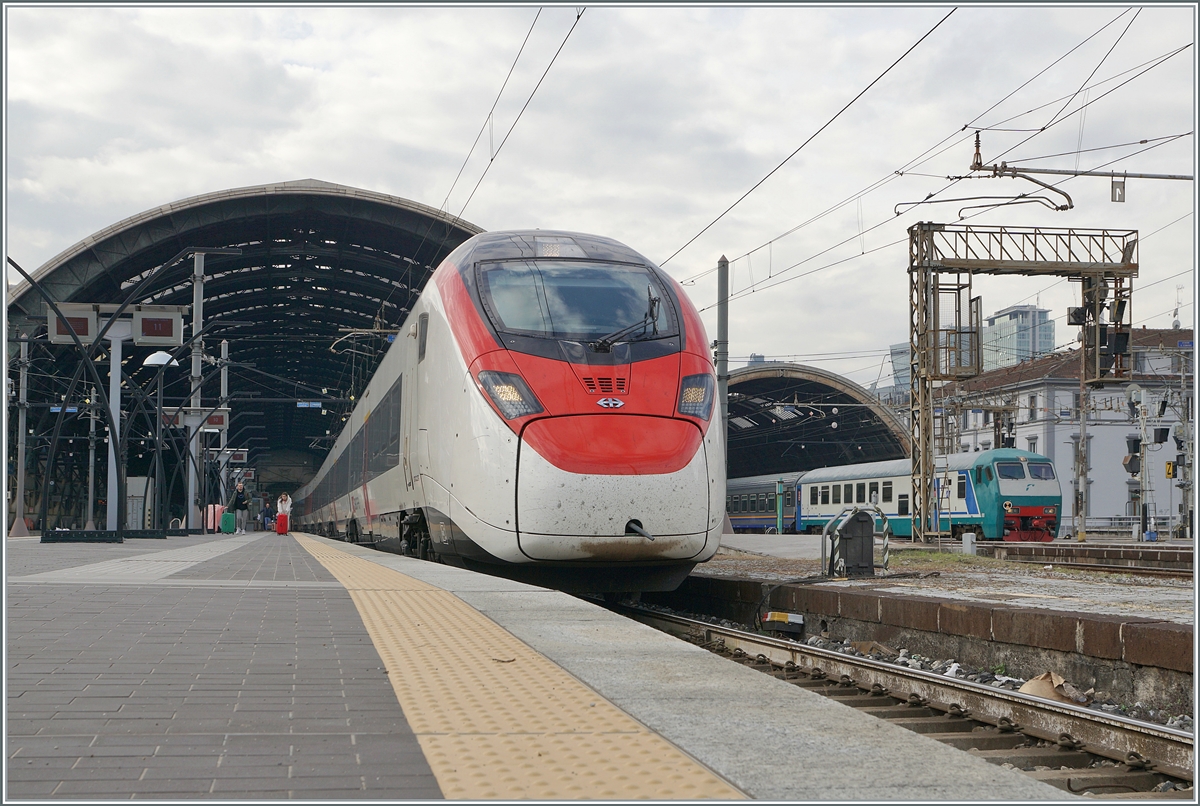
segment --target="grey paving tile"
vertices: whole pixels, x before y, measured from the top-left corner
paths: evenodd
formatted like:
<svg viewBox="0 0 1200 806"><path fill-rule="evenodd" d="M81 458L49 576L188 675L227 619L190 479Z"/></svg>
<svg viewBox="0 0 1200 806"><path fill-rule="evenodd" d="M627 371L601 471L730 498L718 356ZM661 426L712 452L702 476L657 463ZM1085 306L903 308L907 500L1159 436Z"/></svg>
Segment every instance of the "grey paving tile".
<svg viewBox="0 0 1200 806"><path fill-rule="evenodd" d="M8 765L7 770L10 775L10 781L12 774L24 771L26 779L33 779L28 773L36 772L43 778L51 774L61 776L63 770L68 770L76 766L81 760L77 755L58 757L50 757L35 759L29 758L12 760Z"/></svg>
<svg viewBox="0 0 1200 806"><path fill-rule="evenodd" d="M53 794L57 797L67 797L71 798L88 797L107 798L133 794L153 796L200 794L210 792L213 787L213 778L205 779L179 779L159 781L121 780L70 780L61 782Z"/></svg>
<svg viewBox="0 0 1200 806"><path fill-rule="evenodd" d="M56 793L55 791L59 785L60 781L10 781L7 787L8 798L31 798L48 797Z"/></svg>
<svg viewBox="0 0 1200 806"><path fill-rule="evenodd" d="M44 766L20 774L62 776L56 791L42 786L28 797L125 799L214 798L219 784L239 799L364 798L363 774L380 780L373 797L440 796L352 601L340 587L315 589L46 585L37 588L10 585L8 642L10 707L9 752L13 762L29 751L45 755ZM290 540L268 547L252 543L187 569L188 574L208 573L210 579L266 579L262 556L273 553L310 563L311 557ZM319 564L291 572L302 581L332 580ZM399 765L416 776L386 781ZM300 784L282 777L298 766L303 776Z"/></svg>

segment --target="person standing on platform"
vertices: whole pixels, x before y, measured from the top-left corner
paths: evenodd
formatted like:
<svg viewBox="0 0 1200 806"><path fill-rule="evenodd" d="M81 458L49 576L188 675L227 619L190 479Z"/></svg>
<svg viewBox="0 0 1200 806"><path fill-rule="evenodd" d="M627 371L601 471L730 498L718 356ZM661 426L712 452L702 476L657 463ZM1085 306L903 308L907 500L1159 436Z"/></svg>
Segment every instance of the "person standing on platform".
<svg viewBox="0 0 1200 806"><path fill-rule="evenodd" d="M288 494L289 493L283 492L277 501L276 510L277 517L285 517L286 519L283 534L288 534L290 531L290 516L292 509L292 502Z"/></svg>
<svg viewBox="0 0 1200 806"><path fill-rule="evenodd" d="M263 503L262 516L262 529L265 531L269 531L272 527L275 513L270 504L269 498L265 498Z"/></svg>
<svg viewBox="0 0 1200 806"><path fill-rule="evenodd" d="M236 534L246 534L246 524L248 516L249 502L249 497L246 492L243 483L239 481L230 503L230 508L235 512L237 527Z"/></svg>

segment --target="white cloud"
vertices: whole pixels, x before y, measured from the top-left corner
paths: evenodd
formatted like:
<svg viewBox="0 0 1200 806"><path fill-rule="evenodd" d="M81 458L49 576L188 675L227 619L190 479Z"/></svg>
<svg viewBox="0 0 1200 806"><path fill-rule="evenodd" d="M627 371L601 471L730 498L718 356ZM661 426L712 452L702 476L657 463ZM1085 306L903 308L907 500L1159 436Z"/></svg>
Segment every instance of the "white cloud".
<svg viewBox="0 0 1200 806"><path fill-rule="evenodd" d="M441 204L534 18L534 8L179 8L7 7L7 250L25 266L36 266L81 238L127 216L183 197L228 187L311 177ZM874 8L588 8L464 215L487 229L519 226L558 227L612 235L661 262L808 138L948 12L945 8L883 6ZM798 263L783 279L843 260L847 262L736 300L731 306L732 353L801 356L872 349L879 355L820 364L869 384L888 344L907 338L906 246L870 251L903 237L915 220L955 221L964 202L930 205L896 218L892 208L946 186L945 176L966 173L973 149L962 128L1122 12L1114 7L960 7L939 29L750 197L666 266L679 279L710 269L723 252L734 261L735 290ZM1077 178L1063 183L1076 208L1061 214L1028 205L979 215L978 224L1137 228L1143 233L1142 276L1135 285L1135 319L1168 326L1179 281L1194 296L1193 276L1149 284L1194 266L1195 216L1147 238L1148 234L1195 209L1195 183L1130 180L1128 202L1111 204L1105 178ZM982 118L991 125L1077 91L1103 57L1094 83L1195 40L1194 8L1147 7L1108 57L1129 13ZM1195 117L1194 48L1089 106L1081 134L1084 149L1193 130ZM494 116L452 196L449 209L457 213L571 26L574 8L545 7ZM1018 145L1032 133L985 131L983 158L1011 160L1074 151L1081 139L1079 114ZM1060 314L1073 300L1073 286L1046 281L979 278L985 313L1031 298ZM1191 174L1195 166L1193 137L1113 165L1130 171ZM939 198L1024 192L1034 187L1007 179L963 182ZM772 239L880 180L892 180L861 200L864 233L860 247L858 203L851 202L765 248ZM952 147L896 179L893 172L946 138ZM1035 129L1048 123L1061 101L1005 125ZM687 288L701 308L712 302L716 282L710 274ZM1082 155L1080 167L1093 167L1133 149ZM1074 168L1074 155L1037 162L1042 167Z"/></svg>

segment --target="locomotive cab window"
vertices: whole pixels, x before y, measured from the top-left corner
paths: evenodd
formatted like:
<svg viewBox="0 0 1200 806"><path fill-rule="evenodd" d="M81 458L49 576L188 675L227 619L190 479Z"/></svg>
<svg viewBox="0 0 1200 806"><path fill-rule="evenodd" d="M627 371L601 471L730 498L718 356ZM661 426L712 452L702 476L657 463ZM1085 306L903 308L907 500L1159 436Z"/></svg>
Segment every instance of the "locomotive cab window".
<svg viewBox="0 0 1200 806"><path fill-rule="evenodd" d="M1019 462L998 462L996 465L996 471L999 478L1003 480L1020 480L1026 477L1023 465Z"/></svg>
<svg viewBox="0 0 1200 806"><path fill-rule="evenodd" d="M482 263L478 269L480 298L497 331L544 338L591 340L618 334L623 342L677 335L678 330L668 297L655 275L645 266L638 265L549 259Z"/></svg>
<svg viewBox="0 0 1200 806"><path fill-rule="evenodd" d="M1028 465L1029 474L1031 478L1042 480L1053 480L1055 477L1053 466L1048 463L1040 463L1030 462Z"/></svg>

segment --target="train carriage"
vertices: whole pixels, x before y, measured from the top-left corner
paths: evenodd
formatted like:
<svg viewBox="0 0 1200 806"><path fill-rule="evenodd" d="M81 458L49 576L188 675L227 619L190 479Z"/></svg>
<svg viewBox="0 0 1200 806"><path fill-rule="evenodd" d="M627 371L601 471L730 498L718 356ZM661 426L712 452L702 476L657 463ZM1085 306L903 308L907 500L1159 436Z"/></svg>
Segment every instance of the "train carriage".
<svg viewBox="0 0 1200 806"><path fill-rule="evenodd" d="M522 231L478 234L457 248L435 271L315 477L296 496L301 525L327 535L568 590L608 592L673 589L698 562L716 553L722 528L721 494L725 486L725 435L713 423L716 384L707 338L696 310L676 282L637 252L611 239L568 232Z"/></svg>
<svg viewBox="0 0 1200 806"><path fill-rule="evenodd" d="M956 536L971 530L984 540L1049 541L1056 538L1061 519L1061 490L1051 462L1045 456L1014 449L997 449L973 453L963 453L937 458L935 484L938 502L940 530ZM821 532L829 520L848 507L876 502L888 518L894 535L911 536L911 465L908 459L818 469L802 474L797 485L797 531Z"/></svg>
<svg viewBox="0 0 1200 806"><path fill-rule="evenodd" d="M735 532L781 533L795 533L796 527L795 488L803 473L793 472L785 474L774 474L730 479L727 485L726 511Z"/></svg>

